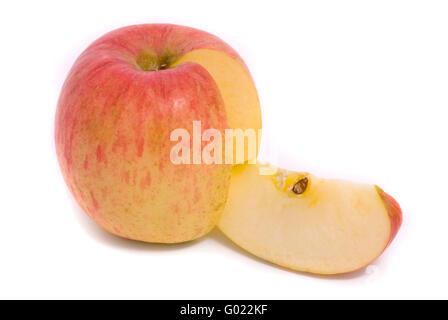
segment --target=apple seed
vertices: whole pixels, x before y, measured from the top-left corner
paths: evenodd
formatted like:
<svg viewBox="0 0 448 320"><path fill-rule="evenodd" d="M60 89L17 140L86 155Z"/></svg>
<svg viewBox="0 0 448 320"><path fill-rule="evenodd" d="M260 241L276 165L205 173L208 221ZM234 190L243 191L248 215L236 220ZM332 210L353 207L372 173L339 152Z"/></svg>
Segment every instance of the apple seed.
<svg viewBox="0 0 448 320"><path fill-rule="evenodd" d="M292 190L295 194L299 195L304 193L307 187L308 183L308 179L309 178L305 177L301 179L293 186Z"/></svg>

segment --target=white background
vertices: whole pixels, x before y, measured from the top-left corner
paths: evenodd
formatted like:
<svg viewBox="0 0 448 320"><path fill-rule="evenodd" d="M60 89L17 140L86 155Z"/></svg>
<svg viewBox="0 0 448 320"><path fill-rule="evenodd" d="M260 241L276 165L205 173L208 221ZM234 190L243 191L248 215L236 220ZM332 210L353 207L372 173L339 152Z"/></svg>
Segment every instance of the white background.
<svg viewBox="0 0 448 320"><path fill-rule="evenodd" d="M447 127L448 93L448 3L444 1L222 1L55 1L1 2L0 14L0 298L255 298L448 298L448 178ZM257 84L263 109L264 135L262 157L290 169L307 170L325 177L337 177L378 184L399 201L404 213L404 224L392 246L368 268L346 276L322 277L288 271L263 262L237 248L217 231L202 240L183 245L170 246L146 244L120 239L100 230L76 205L62 179L54 151L53 124L57 99L63 82L74 60L88 44L106 32L126 24L161 22L189 25L214 33L234 47L245 59Z"/></svg>

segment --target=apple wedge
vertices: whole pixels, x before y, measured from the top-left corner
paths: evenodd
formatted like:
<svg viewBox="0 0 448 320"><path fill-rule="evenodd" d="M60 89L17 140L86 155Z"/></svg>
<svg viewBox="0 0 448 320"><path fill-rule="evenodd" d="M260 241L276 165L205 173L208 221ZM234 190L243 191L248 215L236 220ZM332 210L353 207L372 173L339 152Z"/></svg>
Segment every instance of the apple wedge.
<svg viewBox="0 0 448 320"><path fill-rule="evenodd" d="M323 180L307 173L298 173L280 169L270 170L260 164L252 165L246 164L233 167L228 200L218 227L234 242L254 255L284 267L300 271L322 274L336 274L350 272L366 266L381 254L394 238L401 224L402 219L401 210L396 201L377 186L358 184L340 180Z"/></svg>

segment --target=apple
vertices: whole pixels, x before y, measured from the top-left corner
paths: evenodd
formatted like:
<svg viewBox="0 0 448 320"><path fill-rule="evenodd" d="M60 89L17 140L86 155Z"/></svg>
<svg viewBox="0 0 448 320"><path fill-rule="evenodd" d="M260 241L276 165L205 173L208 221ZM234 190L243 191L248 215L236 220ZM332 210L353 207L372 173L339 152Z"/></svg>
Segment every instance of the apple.
<svg viewBox="0 0 448 320"><path fill-rule="evenodd" d="M391 242L395 236L402 222L402 214L398 203L390 196L376 186L352 183L346 181L321 179L307 173L292 172L259 164L253 165L247 164L233 167L228 200L218 227L235 243L258 257L287 268L300 271L322 274L336 274L354 271L367 265L379 256Z"/></svg>
<svg viewBox="0 0 448 320"><path fill-rule="evenodd" d="M228 128L261 129L261 114L257 92L249 72L241 57L228 45L218 38L208 33L188 27L164 24L147 24L126 27L108 33L91 44L75 62L63 86L58 103L55 120L55 142L57 155L64 179L77 202L92 219L106 230L121 237L149 242L170 243L184 242L203 236L215 226L224 208L228 192L231 165L222 164L181 165L170 162L171 139L169 134L179 127L191 131L192 123L199 120L203 129L212 128L222 132Z"/></svg>

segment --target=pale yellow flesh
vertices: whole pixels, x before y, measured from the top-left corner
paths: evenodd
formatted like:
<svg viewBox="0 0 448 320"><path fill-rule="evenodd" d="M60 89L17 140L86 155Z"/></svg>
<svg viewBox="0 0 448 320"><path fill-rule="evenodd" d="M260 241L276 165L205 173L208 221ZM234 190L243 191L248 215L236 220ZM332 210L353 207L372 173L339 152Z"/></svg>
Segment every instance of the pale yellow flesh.
<svg viewBox="0 0 448 320"><path fill-rule="evenodd" d="M199 64L207 70L216 82L226 107L229 125L231 129L243 129L241 130L252 129L257 135L262 126L261 121L261 112L259 100L255 86L246 68L236 60L224 53L219 51L207 49L199 49L187 53L174 63L173 67L187 62L191 62ZM247 146L247 138L244 161L256 159L256 154L252 157L248 157ZM260 143L258 138L257 145L257 151Z"/></svg>
<svg viewBox="0 0 448 320"><path fill-rule="evenodd" d="M231 183L227 204L218 227L234 242L254 255L282 266L296 270L324 274L332 274L348 272L358 269L368 264L383 252L388 243L390 235L390 222L384 204L373 185L362 185L339 180L323 180L307 174L303 175L287 173L290 177L296 178L307 175L309 182L306 192L298 196L282 183L278 184L273 175L259 175L259 165L241 165L233 168ZM288 184L295 179L285 179Z"/></svg>

